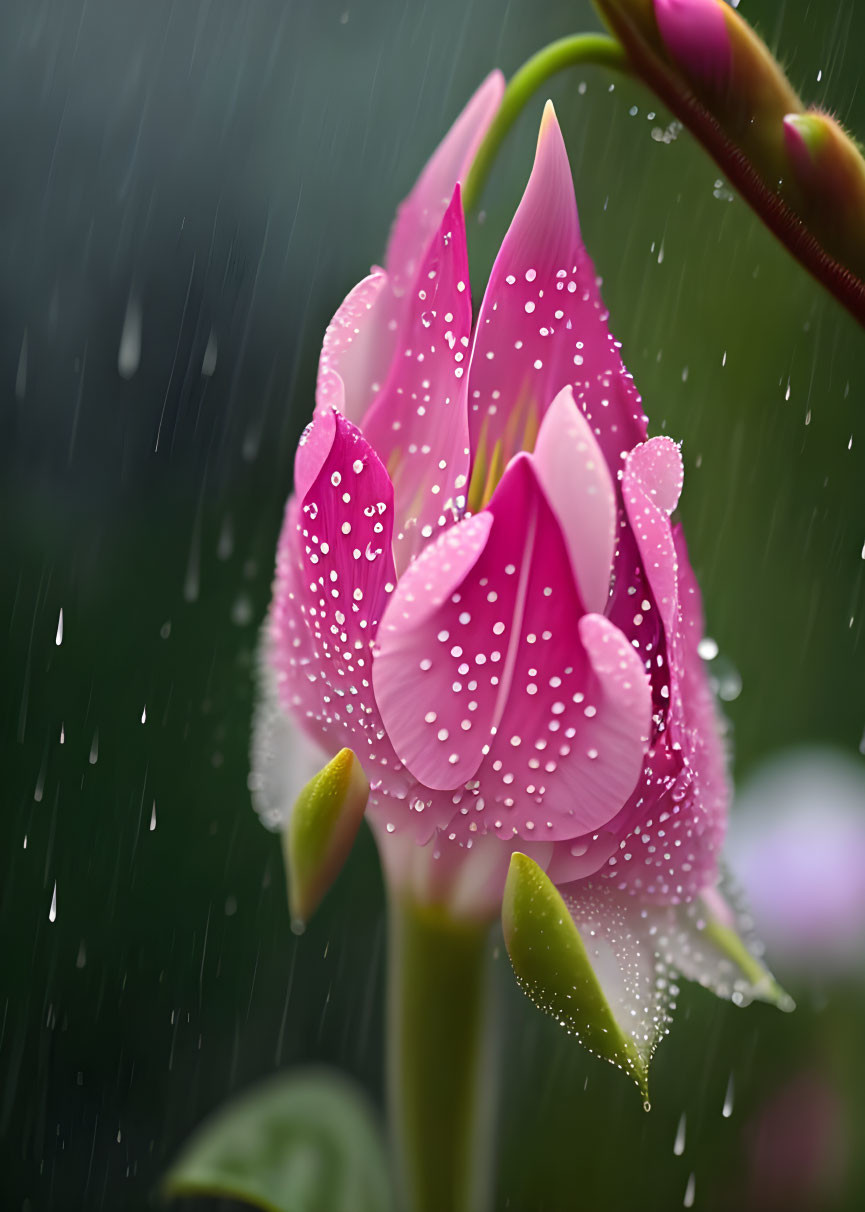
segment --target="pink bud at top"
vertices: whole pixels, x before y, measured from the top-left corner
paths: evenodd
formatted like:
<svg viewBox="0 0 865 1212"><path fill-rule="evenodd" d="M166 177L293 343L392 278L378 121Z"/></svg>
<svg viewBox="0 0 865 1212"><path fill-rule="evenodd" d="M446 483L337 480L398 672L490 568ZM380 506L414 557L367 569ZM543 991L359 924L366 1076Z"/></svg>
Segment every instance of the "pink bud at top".
<svg viewBox="0 0 865 1212"><path fill-rule="evenodd" d="M792 183L800 192L795 201L797 210L826 251L861 275L865 270L865 231L862 224L865 211L865 161L858 147L831 115L815 110L804 113L789 113L783 119L785 149L793 170Z"/></svg>
<svg viewBox="0 0 865 1212"><path fill-rule="evenodd" d="M724 14L724 5L718 0L655 0L655 14L660 32L669 54L688 75L719 89L729 82L732 60L731 45Z"/></svg>

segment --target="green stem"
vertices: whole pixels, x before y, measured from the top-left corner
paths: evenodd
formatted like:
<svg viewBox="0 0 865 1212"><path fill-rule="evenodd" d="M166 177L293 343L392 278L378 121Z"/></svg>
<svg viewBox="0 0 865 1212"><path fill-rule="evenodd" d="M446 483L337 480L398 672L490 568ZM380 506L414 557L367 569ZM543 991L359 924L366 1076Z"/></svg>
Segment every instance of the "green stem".
<svg viewBox="0 0 865 1212"><path fill-rule="evenodd" d="M566 67L586 64L629 71L625 51L615 39L601 34L583 34L564 38L552 43L533 56L520 68L507 85L501 105L481 144L465 182L462 194L464 211L467 215L477 202L501 143L530 98L547 79Z"/></svg>
<svg viewBox="0 0 865 1212"><path fill-rule="evenodd" d="M486 1212L490 1200L489 1167L494 1099L487 1062L490 1050L490 1029L486 1017L489 976L487 949L489 925L452 919L442 907L419 905L392 894L389 917L387 1052L390 1118L398 1169L398 1183L405 1212Z"/></svg>

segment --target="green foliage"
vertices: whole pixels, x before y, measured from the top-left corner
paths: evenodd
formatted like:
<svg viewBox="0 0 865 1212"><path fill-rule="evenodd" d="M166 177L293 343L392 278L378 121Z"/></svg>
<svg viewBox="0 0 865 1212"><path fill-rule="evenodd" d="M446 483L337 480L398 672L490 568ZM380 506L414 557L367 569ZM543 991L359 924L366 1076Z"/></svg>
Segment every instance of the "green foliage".
<svg viewBox="0 0 865 1212"><path fill-rule="evenodd" d="M308 1070L282 1075L258 1085L208 1119L187 1144L162 1185L166 1197L215 1196L243 1201L266 1212L390 1212L392 1203L386 1159L372 1108L355 1088L339 1075L323 1070Z"/></svg>

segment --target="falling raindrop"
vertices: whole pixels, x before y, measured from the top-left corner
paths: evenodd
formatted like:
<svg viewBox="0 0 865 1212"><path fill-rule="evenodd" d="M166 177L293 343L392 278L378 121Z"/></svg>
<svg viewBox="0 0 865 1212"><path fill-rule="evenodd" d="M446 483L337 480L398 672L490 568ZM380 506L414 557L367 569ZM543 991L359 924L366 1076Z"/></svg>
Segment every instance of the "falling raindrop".
<svg viewBox="0 0 865 1212"><path fill-rule="evenodd" d="M140 301L130 289L123 325L118 353L118 371L122 378L129 380L134 376L139 367L141 351L142 317Z"/></svg>
<svg viewBox="0 0 865 1212"><path fill-rule="evenodd" d="M22 401L26 393L28 366L28 330L25 328L20 349L15 382L15 398Z"/></svg>
<svg viewBox="0 0 865 1212"><path fill-rule="evenodd" d="M722 1116L729 1119L732 1114L734 1102L734 1079L731 1073L726 1090L722 1111Z"/></svg>
<svg viewBox="0 0 865 1212"><path fill-rule="evenodd" d="M254 612L252 602L247 594L242 593L236 599L231 608L230 616L233 623L239 626L246 626L251 622Z"/></svg>
<svg viewBox="0 0 865 1212"><path fill-rule="evenodd" d="M220 532L217 545L217 555L219 559L224 561L229 559L232 555L234 550L234 533L233 522L231 514L227 513L224 519Z"/></svg>
<svg viewBox="0 0 865 1212"><path fill-rule="evenodd" d="M695 1194L695 1175L693 1171L689 1177L686 1188L683 1203L684 1208L690 1208L694 1206Z"/></svg>
<svg viewBox="0 0 865 1212"><path fill-rule="evenodd" d="M676 1157L680 1156L684 1153L686 1140L686 1113L683 1112L679 1120L673 1148L673 1152Z"/></svg>
<svg viewBox="0 0 865 1212"><path fill-rule="evenodd" d="M215 371L217 359L217 341L215 333L211 328L206 348L204 352L201 371L202 376L210 378Z"/></svg>
<svg viewBox="0 0 865 1212"><path fill-rule="evenodd" d="M155 798L152 805L152 809L151 816L149 826L149 831L155 831L156 827L156 804Z"/></svg>
<svg viewBox="0 0 865 1212"><path fill-rule="evenodd" d="M89 755L89 762L91 765L95 765L98 759L99 741L99 734L98 729L95 729L93 738Z"/></svg>
<svg viewBox="0 0 865 1212"><path fill-rule="evenodd" d="M57 885L55 880L48 917L51 923L55 922L57 914Z"/></svg>
<svg viewBox="0 0 865 1212"><path fill-rule="evenodd" d="M84 940L82 939L79 946L78 954L76 960L76 968L81 969L85 967L86 963L86 949Z"/></svg>
<svg viewBox="0 0 865 1212"><path fill-rule="evenodd" d="M63 609L61 608L59 612L59 616L58 621L55 639L56 646L60 646L63 641Z"/></svg>
<svg viewBox="0 0 865 1212"><path fill-rule="evenodd" d="M140 721L142 725L146 723L147 715L146 708L146 704L143 708L141 716L141 721Z"/></svg>

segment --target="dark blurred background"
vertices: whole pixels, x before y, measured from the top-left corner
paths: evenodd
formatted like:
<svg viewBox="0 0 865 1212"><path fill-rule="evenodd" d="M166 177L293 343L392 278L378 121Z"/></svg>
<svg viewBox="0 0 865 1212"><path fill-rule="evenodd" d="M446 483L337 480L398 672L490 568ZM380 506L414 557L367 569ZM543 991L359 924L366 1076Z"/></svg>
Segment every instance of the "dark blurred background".
<svg viewBox="0 0 865 1212"><path fill-rule="evenodd" d="M0 468L3 782L0 934L0 1206L14 1210L143 1209L182 1140L209 1110L260 1076L310 1059L338 1064L380 1097L383 930L381 877L367 836L304 938L290 934L278 841L254 817L246 787L253 658L296 441L309 413L322 329L347 290L381 254L394 207L477 82L495 64L509 73L551 38L599 26L588 0L366 0L5 0L0 11ZM684 513L733 734L738 780L776 751L819 740L859 758L864 723L865 336L729 194L712 163L641 87L586 68L551 85L573 164L584 233L654 429L685 441ZM801 1005L791 1017L758 1005L741 1011L689 986L655 1062L651 1115L621 1074L589 1057L519 996L501 959L506 1060L498 1207L521 1212L578 1208L851 1209L865 1206L861 969L817 978L793 964L779 970ZM864 133L865 4L743 0L741 9L778 48L801 92ZM470 234L475 298L529 172L542 96L507 143ZM817 867L803 896L835 875Z"/></svg>

